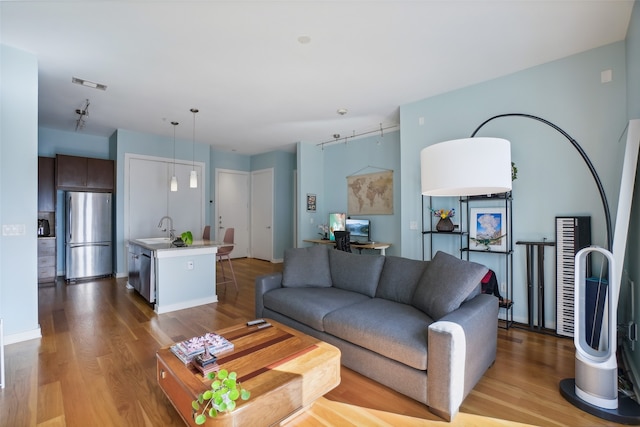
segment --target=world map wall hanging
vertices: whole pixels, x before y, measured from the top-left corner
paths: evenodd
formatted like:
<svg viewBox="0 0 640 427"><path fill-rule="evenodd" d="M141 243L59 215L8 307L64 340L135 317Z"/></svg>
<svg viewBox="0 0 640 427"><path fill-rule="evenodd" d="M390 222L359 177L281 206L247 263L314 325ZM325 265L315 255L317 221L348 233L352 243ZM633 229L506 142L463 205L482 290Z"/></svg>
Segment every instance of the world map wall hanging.
<svg viewBox="0 0 640 427"><path fill-rule="evenodd" d="M393 170L386 170L388 171L366 174L347 176L347 183L348 215L393 215Z"/></svg>

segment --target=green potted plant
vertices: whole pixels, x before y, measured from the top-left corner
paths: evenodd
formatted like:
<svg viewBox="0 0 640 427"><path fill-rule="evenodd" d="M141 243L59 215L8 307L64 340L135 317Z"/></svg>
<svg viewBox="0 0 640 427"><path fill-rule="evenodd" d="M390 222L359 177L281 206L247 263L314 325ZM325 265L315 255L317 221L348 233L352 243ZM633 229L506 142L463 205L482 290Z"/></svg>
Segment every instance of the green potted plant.
<svg viewBox="0 0 640 427"><path fill-rule="evenodd" d="M213 380L210 389L200 394L196 400L192 401L192 407L194 411L194 420L197 425L201 425L205 423L208 416L213 418L217 416L218 412L232 412L236 407L236 402L239 398L247 401L250 397L250 392L242 387L238 381L236 372L229 372L223 368L218 373L211 372L206 375L208 379Z"/></svg>
<svg viewBox="0 0 640 427"><path fill-rule="evenodd" d="M186 231L181 234L181 238L185 244L186 245L188 246L192 244L193 242L193 236L191 231Z"/></svg>

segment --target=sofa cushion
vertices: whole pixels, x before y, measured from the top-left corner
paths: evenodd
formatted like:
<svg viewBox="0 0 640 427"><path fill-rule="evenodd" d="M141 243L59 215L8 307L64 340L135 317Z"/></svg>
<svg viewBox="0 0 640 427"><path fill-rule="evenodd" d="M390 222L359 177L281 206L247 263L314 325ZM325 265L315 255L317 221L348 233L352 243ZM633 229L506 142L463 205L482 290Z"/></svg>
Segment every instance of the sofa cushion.
<svg viewBox="0 0 640 427"><path fill-rule="evenodd" d="M316 288L301 287L299 288L280 288L267 292L263 297L264 307L288 317L313 328L319 331L324 331L323 320L327 314L337 309L349 306L362 301L371 299L361 294L334 288Z"/></svg>
<svg viewBox="0 0 640 427"><path fill-rule="evenodd" d="M332 283L329 268L329 260L328 249L323 245L316 245L306 248L290 248L285 250L284 257L282 287L331 287Z"/></svg>
<svg viewBox="0 0 640 427"><path fill-rule="evenodd" d="M361 293L370 297L374 297L384 263L384 256L378 255L360 255L337 250L329 250L329 261L331 278L334 287L342 289Z"/></svg>
<svg viewBox="0 0 640 427"><path fill-rule="evenodd" d="M436 320L455 310L477 289L480 282L488 270L484 265L460 259L444 252L438 251L425 270L417 286L412 299L412 305L421 310Z"/></svg>
<svg viewBox="0 0 640 427"><path fill-rule="evenodd" d="M427 351L428 329L433 320L423 312L409 305L378 298L374 298L345 308L338 309L327 314L324 321L325 332L355 344L419 370L427 370Z"/></svg>
<svg viewBox="0 0 640 427"><path fill-rule="evenodd" d="M411 304L412 298L417 284L428 262L393 256L386 256L376 293L376 297L407 304Z"/></svg>

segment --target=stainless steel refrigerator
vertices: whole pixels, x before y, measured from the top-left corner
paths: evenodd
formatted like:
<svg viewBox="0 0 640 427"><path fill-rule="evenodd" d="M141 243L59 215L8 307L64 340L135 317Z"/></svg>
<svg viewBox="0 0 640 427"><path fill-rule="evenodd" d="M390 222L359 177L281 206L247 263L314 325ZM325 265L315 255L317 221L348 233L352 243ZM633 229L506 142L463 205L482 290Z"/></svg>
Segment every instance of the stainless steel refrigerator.
<svg viewBox="0 0 640 427"><path fill-rule="evenodd" d="M66 192L66 222L65 244L66 260L66 280L72 280L111 275L113 270L112 263L112 193L70 192Z"/></svg>

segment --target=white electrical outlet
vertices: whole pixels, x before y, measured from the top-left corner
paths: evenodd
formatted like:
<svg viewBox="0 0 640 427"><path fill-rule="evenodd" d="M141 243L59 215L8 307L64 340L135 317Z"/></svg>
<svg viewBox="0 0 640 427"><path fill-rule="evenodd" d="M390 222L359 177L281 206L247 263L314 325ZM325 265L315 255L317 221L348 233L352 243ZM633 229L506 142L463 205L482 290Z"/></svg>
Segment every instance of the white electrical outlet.
<svg viewBox="0 0 640 427"><path fill-rule="evenodd" d="M416 230L418 229L418 225L417 221L410 221L410 230Z"/></svg>
<svg viewBox="0 0 640 427"><path fill-rule="evenodd" d="M501 293L506 293L506 283L504 282L503 281L500 285L500 289Z"/></svg>
<svg viewBox="0 0 640 427"><path fill-rule="evenodd" d="M194 266L193 261L187 261L187 269L189 270L193 270L194 268Z"/></svg>

